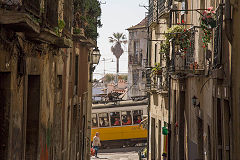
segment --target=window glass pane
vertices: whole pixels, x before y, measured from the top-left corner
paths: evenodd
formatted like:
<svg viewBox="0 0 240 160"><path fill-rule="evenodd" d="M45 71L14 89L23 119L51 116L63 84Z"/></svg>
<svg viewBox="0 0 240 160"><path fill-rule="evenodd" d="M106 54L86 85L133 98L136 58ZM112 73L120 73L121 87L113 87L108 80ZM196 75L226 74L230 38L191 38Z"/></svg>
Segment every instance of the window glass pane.
<svg viewBox="0 0 240 160"><path fill-rule="evenodd" d="M111 122L111 126L120 126L121 125L120 122L120 112L111 112L110 114Z"/></svg>
<svg viewBox="0 0 240 160"><path fill-rule="evenodd" d="M131 125L132 124L132 120L131 111L124 111L126 112L122 112L122 125Z"/></svg>
<svg viewBox="0 0 240 160"><path fill-rule="evenodd" d="M108 127L109 125L109 118L108 113L100 113L98 114L99 118L99 123L100 127Z"/></svg>
<svg viewBox="0 0 240 160"><path fill-rule="evenodd" d="M92 114L92 128L94 128L98 127L97 114Z"/></svg>
<svg viewBox="0 0 240 160"><path fill-rule="evenodd" d="M133 120L134 124L139 124L142 120L143 111L141 110L134 110L133 113Z"/></svg>

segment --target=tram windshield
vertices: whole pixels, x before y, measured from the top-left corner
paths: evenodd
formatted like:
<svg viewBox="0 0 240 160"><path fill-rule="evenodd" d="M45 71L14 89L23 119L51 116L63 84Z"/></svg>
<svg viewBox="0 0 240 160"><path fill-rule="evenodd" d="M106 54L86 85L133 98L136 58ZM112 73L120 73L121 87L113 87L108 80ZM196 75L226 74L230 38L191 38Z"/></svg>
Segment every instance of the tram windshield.
<svg viewBox="0 0 240 160"><path fill-rule="evenodd" d="M111 122L111 126L120 126L121 125L120 122L120 112L111 112L110 114Z"/></svg>
<svg viewBox="0 0 240 160"><path fill-rule="evenodd" d="M98 127L97 114L93 113L95 114L92 114L92 127L94 128Z"/></svg>
<svg viewBox="0 0 240 160"><path fill-rule="evenodd" d="M131 111L123 111L122 114L122 125L132 125L132 118Z"/></svg>
<svg viewBox="0 0 240 160"><path fill-rule="evenodd" d="M100 127L109 127L109 118L108 113L100 113L98 114L99 118L99 123Z"/></svg>
<svg viewBox="0 0 240 160"><path fill-rule="evenodd" d="M141 110L134 110L133 113L133 120L134 124L139 124L142 120L143 111Z"/></svg>

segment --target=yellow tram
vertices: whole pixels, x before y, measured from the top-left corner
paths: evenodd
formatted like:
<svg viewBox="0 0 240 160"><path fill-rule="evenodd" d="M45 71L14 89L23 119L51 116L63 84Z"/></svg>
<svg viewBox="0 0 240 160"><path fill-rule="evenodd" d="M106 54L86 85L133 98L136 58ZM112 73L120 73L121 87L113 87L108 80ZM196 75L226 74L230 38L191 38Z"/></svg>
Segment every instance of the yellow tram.
<svg viewBox="0 0 240 160"><path fill-rule="evenodd" d="M147 143L147 130L141 127L139 124L143 119L143 115L147 115L147 101L145 100L143 101L139 101L135 102L131 101L124 101L119 104L99 104L93 105L92 110L92 121L91 140L92 142L94 135L95 137L96 132L99 132L102 145L105 148L110 147L129 146L133 146L139 143Z"/></svg>

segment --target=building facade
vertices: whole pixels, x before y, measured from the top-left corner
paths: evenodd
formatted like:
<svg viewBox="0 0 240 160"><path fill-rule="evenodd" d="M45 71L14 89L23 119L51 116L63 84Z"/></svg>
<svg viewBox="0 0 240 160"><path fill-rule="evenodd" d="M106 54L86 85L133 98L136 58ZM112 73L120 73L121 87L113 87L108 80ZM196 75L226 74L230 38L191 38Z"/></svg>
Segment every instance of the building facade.
<svg viewBox="0 0 240 160"><path fill-rule="evenodd" d="M87 38L81 33L77 33L73 34L72 29L74 26L71 20L75 17L73 13L72 0L42 1L6 1L4 0L0 2L0 104L0 131L1 135L0 146L0 156L2 160L13 159L26 159L39 160L56 159L60 160L75 159L90 159L91 112L91 78L92 68L90 52L96 47L96 41Z"/></svg>
<svg viewBox="0 0 240 160"><path fill-rule="evenodd" d="M238 105L239 85L237 64L239 60L238 55L239 50L236 44L239 37L239 31L235 29L239 27L239 20L235 20L238 13L239 4L235 1L231 1L227 0L223 1L214 0L210 1L205 0L199 1L194 1L190 0L184 1L177 0L173 1L150 1L150 2L149 17L153 17L149 25L149 46L150 53L148 58L149 66L154 68L150 71L153 73L157 66L153 64L161 60L157 51L155 52L156 43L159 42L160 50L166 58L162 60L166 63L167 77L168 115L168 145L167 156L171 159L214 159L218 160L225 159L238 159L239 155L239 109ZM158 127L152 118L155 112L153 102L150 102L149 139L149 159L161 159L157 148L163 144L157 141L151 142L152 137L156 137L156 131ZM161 4L165 4L166 10L163 11L167 17L165 22L161 22L161 14L158 13L161 8ZM151 86L160 81L151 77ZM156 93L162 91L159 89L154 90L149 89L150 93ZM164 79L164 69L162 69L162 79ZM158 36L164 35L165 39L158 38ZM156 114L163 118L162 113ZM164 27L166 25L170 28L166 30ZM161 108L159 104L155 107ZM204 21L209 17L208 22ZM210 19L213 20L210 24Z"/></svg>
<svg viewBox="0 0 240 160"><path fill-rule="evenodd" d="M148 139L149 143L148 148L148 158L152 160L163 159L167 154L168 141L168 137L164 131L167 129L169 120L168 117L169 112L168 97L168 69L167 64L169 60L165 57L167 56L162 52L161 45L165 40L164 34L168 28L168 16L169 18L168 5L169 5L167 1L157 1L153 0L149 2L148 25L148 47L146 77L147 75L147 90L150 97L148 123L149 121L149 134ZM159 73L157 70L155 73L155 69L159 70Z"/></svg>
<svg viewBox="0 0 240 160"><path fill-rule="evenodd" d="M147 22L147 18L145 18L138 24L127 29L129 33L128 52L128 87L129 89L128 94L128 98L130 98L136 96L142 96L146 95L145 88L145 84L146 80L145 75L146 74L144 71L146 61L147 49Z"/></svg>

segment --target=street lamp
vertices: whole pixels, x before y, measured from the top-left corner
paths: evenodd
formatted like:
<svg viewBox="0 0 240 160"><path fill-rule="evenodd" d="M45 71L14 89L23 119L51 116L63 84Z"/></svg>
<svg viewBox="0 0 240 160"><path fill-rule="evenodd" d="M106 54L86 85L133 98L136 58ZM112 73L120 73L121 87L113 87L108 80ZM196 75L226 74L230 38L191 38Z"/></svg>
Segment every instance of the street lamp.
<svg viewBox="0 0 240 160"><path fill-rule="evenodd" d="M192 98L192 103L194 107L199 107L200 109L200 101L197 105L197 100L198 98L194 95Z"/></svg>
<svg viewBox="0 0 240 160"><path fill-rule="evenodd" d="M99 50L97 46L92 52L91 55L91 61L92 65L97 65L99 62L101 55Z"/></svg>
<svg viewBox="0 0 240 160"><path fill-rule="evenodd" d="M91 61L89 62L91 62L90 65L90 80L88 81L92 82L92 73L94 72L96 65L98 65L101 55L99 50L97 46L91 53L90 56Z"/></svg>

